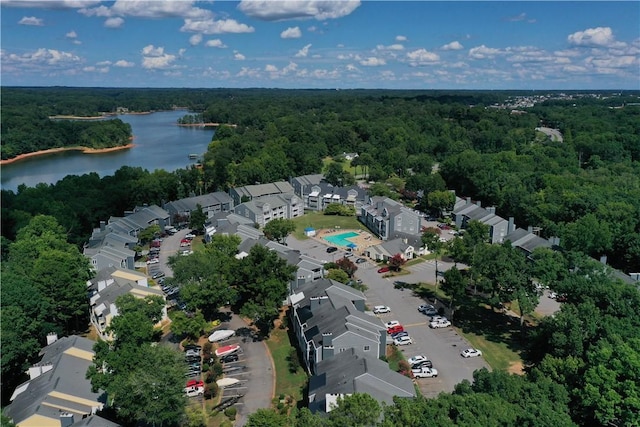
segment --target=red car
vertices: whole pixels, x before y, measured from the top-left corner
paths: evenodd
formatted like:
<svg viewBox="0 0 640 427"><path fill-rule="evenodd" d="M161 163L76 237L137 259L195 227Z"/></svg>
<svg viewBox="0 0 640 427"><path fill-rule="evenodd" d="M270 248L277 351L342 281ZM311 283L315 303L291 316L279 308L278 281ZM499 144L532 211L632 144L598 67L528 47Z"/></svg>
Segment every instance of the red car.
<svg viewBox="0 0 640 427"><path fill-rule="evenodd" d="M391 335L401 332L404 332L404 329L402 325L396 325L387 329L387 333Z"/></svg>
<svg viewBox="0 0 640 427"><path fill-rule="evenodd" d="M185 388L196 387L202 387L204 386L204 382L200 380L197 380L194 379L187 381Z"/></svg>
<svg viewBox="0 0 640 427"><path fill-rule="evenodd" d="M388 267L383 267L381 268L376 272L381 273L385 273L390 271L390 268Z"/></svg>

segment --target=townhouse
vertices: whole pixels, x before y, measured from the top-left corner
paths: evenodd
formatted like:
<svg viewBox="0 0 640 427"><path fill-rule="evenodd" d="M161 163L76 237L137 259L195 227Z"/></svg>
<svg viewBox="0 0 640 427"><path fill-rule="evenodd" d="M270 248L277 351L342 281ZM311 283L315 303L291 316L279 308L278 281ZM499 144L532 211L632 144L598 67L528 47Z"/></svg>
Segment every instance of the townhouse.
<svg viewBox="0 0 640 427"><path fill-rule="evenodd" d="M224 192L213 192L207 194L185 198L163 204L163 207L170 215L173 221L172 223L176 224L175 218L180 218L187 222L192 212L196 211L199 205L207 218L211 218L216 214L222 212L229 212L233 210L234 202L230 195Z"/></svg>
<svg viewBox="0 0 640 427"><path fill-rule="evenodd" d="M420 235L422 227L422 218L420 214L387 197L377 196L373 196L368 199L366 204L361 207L358 218L370 231L383 240L387 240L396 233L403 233L411 235Z"/></svg>
<svg viewBox="0 0 640 427"><path fill-rule="evenodd" d="M274 195L255 198L247 202L241 203L234 207L234 213L249 219L260 227L264 227L269 221L276 219L292 219L304 215L304 207L298 197L293 194L283 194L281 195Z"/></svg>
<svg viewBox="0 0 640 427"><path fill-rule="evenodd" d="M367 195L366 190L356 186L340 187L332 185L324 181L324 176L320 174L307 175L291 178L291 184L295 193L303 202L305 209L316 211L323 211L329 204L336 203L343 205L352 207L358 211L365 202Z"/></svg>

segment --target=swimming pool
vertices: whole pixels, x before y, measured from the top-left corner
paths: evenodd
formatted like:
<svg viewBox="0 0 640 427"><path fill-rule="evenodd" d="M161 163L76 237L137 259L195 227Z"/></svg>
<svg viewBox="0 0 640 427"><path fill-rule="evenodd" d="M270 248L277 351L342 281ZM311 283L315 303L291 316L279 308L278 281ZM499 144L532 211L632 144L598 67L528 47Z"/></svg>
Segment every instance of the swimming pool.
<svg viewBox="0 0 640 427"><path fill-rule="evenodd" d="M322 238L337 246L346 247L354 243L346 239L360 235L354 231L345 233L334 235L325 236Z"/></svg>

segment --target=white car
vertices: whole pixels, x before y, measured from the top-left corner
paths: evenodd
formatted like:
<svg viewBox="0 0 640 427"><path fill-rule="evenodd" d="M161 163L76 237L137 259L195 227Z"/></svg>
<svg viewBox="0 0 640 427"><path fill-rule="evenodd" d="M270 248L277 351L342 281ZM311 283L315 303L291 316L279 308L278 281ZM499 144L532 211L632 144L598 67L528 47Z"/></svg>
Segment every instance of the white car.
<svg viewBox="0 0 640 427"><path fill-rule="evenodd" d="M391 311L389 307L387 306L381 305L379 306L375 306L373 312L375 314L379 314L390 313Z"/></svg>
<svg viewBox="0 0 640 427"><path fill-rule="evenodd" d="M385 323L385 328L388 329L401 324L399 323L401 322L394 320L390 321Z"/></svg>
<svg viewBox="0 0 640 427"><path fill-rule="evenodd" d="M418 307L418 311L425 314L426 315L430 316L437 315L437 310L433 305L427 304L423 304Z"/></svg>
<svg viewBox="0 0 640 427"><path fill-rule="evenodd" d="M437 377L438 375L438 371L434 368L422 368L418 369L413 369L412 372L413 376L417 378L426 378Z"/></svg>
<svg viewBox="0 0 640 427"><path fill-rule="evenodd" d="M148 266L149 265L151 264L155 264L159 263L159 259L157 258L153 258L147 261Z"/></svg>
<svg viewBox="0 0 640 427"><path fill-rule="evenodd" d="M408 359L408 361L409 365L413 366L414 365L421 362L427 361L429 359L424 355L417 355Z"/></svg>
<svg viewBox="0 0 640 427"><path fill-rule="evenodd" d="M472 348L467 348L461 352L461 356L467 358L473 357L477 357L482 356L482 352L480 350Z"/></svg>
<svg viewBox="0 0 640 427"><path fill-rule="evenodd" d="M413 341L411 337L409 336L402 336L393 340L393 344L398 346L409 345L413 344Z"/></svg>
<svg viewBox="0 0 640 427"><path fill-rule="evenodd" d="M445 328L451 326L451 322L445 319L446 320L442 320L434 321L430 322L429 327L432 328Z"/></svg>
<svg viewBox="0 0 640 427"><path fill-rule="evenodd" d="M192 239L196 237L195 234L191 233L189 233L185 235L185 239Z"/></svg>
<svg viewBox="0 0 640 427"><path fill-rule="evenodd" d="M194 397L205 394L204 393L204 387L200 386L201 387L190 387L185 389L186 396L189 397Z"/></svg>

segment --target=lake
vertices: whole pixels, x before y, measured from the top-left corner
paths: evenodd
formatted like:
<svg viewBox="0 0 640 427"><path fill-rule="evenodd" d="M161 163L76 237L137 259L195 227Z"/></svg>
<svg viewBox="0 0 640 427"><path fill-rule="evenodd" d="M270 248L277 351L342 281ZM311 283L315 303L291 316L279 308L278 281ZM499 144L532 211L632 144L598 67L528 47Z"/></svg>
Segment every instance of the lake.
<svg viewBox="0 0 640 427"><path fill-rule="evenodd" d="M161 169L172 171L194 164L197 160L189 158L189 154L204 154L215 132L213 128L180 127L176 125L177 119L187 114L187 110L176 110L140 115L127 114L118 116L122 121L131 124L135 146L129 149L100 154L84 154L80 152L72 151L44 155L1 166L1 189L16 191L20 183L32 187L39 183L53 184L68 175L80 175L95 172L101 177L112 175L123 166L141 167L150 171Z"/></svg>

